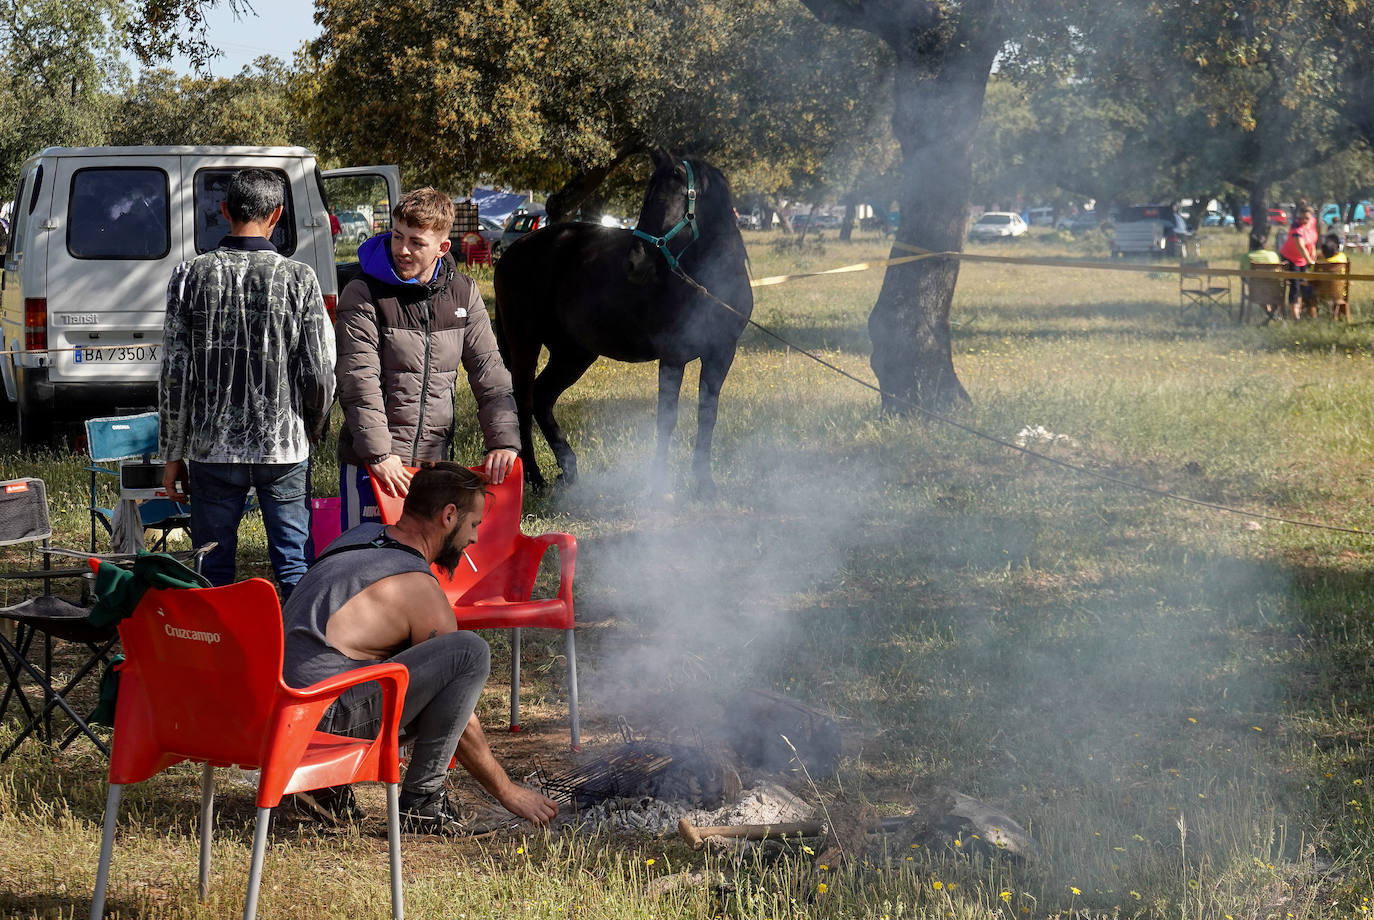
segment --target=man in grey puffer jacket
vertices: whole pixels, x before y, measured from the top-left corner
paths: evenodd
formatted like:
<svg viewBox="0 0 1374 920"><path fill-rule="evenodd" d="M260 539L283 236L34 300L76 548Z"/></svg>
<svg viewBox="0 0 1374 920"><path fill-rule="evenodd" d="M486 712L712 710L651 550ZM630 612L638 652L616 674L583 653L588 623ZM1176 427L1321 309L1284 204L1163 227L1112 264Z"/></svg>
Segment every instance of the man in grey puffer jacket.
<svg viewBox="0 0 1374 920"><path fill-rule="evenodd" d="M475 396L486 449L484 471L492 483L500 483L511 469L519 449L518 423L510 376L499 354L491 323L474 281L456 271L448 236L455 216L451 199L432 188L421 188L405 194L392 211L393 231L371 238L358 247L363 276L349 283L340 295L336 319L337 389L345 420L339 438L341 517L343 529L380 519L372 489L373 478L387 494L406 495L410 476L406 468L424 460L448 459L454 433L454 391L460 363Z"/></svg>

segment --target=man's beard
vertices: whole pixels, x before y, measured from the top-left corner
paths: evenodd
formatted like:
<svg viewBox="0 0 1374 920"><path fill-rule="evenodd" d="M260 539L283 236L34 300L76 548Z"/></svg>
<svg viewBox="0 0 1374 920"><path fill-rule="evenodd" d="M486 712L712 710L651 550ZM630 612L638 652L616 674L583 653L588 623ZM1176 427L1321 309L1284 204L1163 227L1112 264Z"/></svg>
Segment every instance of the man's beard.
<svg viewBox="0 0 1374 920"><path fill-rule="evenodd" d="M454 540L462 523L461 518L459 523L455 525L445 539L442 549L435 558L434 564L447 572L449 579L453 578L456 569L462 560L465 548L457 546Z"/></svg>

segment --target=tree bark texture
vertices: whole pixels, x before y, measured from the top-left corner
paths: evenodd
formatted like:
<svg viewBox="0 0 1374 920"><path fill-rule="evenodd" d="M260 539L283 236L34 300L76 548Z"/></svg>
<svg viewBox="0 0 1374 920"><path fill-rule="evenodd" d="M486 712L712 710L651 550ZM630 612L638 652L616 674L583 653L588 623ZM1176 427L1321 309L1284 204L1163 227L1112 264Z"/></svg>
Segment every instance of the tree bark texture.
<svg viewBox="0 0 1374 920"><path fill-rule="evenodd" d="M914 255L908 247L934 251L962 251L967 224L971 179L971 146L982 112L986 85L997 42L987 42L945 49L945 55L899 55L893 128L904 154L898 198L901 215L891 259ZM937 412L969 400L953 366L949 318L960 265L956 258L936 258L889 266L868 326L873 346L871 364L883 391L882 406L885 411L910 412L914 404Z"/></svg>
<svg viewBox="0 0 1374 920"><path fill-rule="evenodd" d="M894 260L913 255L913 250L960 251L964 242L971 188L971 145L981 117L990 69L1002 39L997 0L973 0L951 7L931 2L853 2L849 0L802 0L822 22L871 30L890 44L896 55L893 130L904 154L898 195L900 222L891 256ZM873 347L871 364L883 392L882 407L886 412L909 413L918 407L940 412L969 399L953 368L949 317L959 270L957 258L934 258L889 266L868 324Z"/></svg>

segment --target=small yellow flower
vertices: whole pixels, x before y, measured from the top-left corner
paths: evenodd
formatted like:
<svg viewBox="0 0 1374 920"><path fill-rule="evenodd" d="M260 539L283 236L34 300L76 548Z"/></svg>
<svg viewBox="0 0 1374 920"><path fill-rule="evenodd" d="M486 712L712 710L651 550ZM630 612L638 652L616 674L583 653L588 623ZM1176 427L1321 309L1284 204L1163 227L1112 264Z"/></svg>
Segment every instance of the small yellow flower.
<svg viewBox="0 0 1374 920"><path fill-rule="evenodd" d="M1132 898L1138 901L1142 898L1141 894L1138 891L1132 890L1129 893Z"/></svg>
<svg viewBox="0 0 1374 920"><path fill-rule="evenodd" d="M1187 883L1188 887L1195 890L1199 887L1198 883L1196 879L1189 879Z"/></svg>
<svg viewBox="0 0 1374 920"><path fill-rule="evenodd" d="M1076 896L1081 895L1081 891L1079 888L1071 886L1070 889L1071 893Z"/></svg>
<svg viewBox="0 0 1374 920"><path fill-rule="evenodd" d="M519 847L516 851L517 855L524 854L525 850L523 847Z"/></svg>
<svg viewBox="0 0 1374 920"><path fill-rule="evenodd" d="M646 861L646 866L653 866L656 860L653 858L647 858Z"/></svg>
<svg viewBox="0 0 1374 920"><path fill-rule="evenodd" d="M955 839L954 844L957 847L961 847L962 843L960 839Z"/></svg>
<svg viewBox="0 0 1374 920"><path fill-rule="evenodd" d="M821 872L828 871L828 866L825 864L820 864L818 868Z"/></svg>
<svg viewBox="0 0 1374 920"><path fill-rule="evenodd" d="M815 851L807 845L803 845L802 849L805 854L809 855L815 855Z"/></svg>
<svg viewBox="0 0 1374 920"><path fill-rule="evenodd" d="M911 849L915 849L919 848L920 845L917 843L913 843L909 845Z"/></svg>
<svg viewBox="0 0 1374 920"><path fill-rule="evenodd" d="M1010 903L1012 896L1012 892L1005 890L1000 892L999 896L1005 903Z"/></svg>
<svg viewBox="0 0 1374 920"><path fill-rule="evenodd" d="M1362 779L1357 778L1353 780L1353 785L1358 786L1364 785Z"/></svg>
<svg viewBox="0 0 1374 920"><path fill-rule="evenodd" d="M819 894L824 894L827 890L827 886L825 882L820 882L817 886L817 890Z"/></svg>
<svg viewBox="0 0 1374 920"><path fill-rule="evenodd" d="M931 884L934 890L938 891L943 889L944 885L941 881L936 880Z"/></svg>
<svg viewBox="0 0 1374 920"><path fill-rule="evenodd" d="M1197 723L1197 719L1192 717L1188 717L1188 722L1195 724Z"/></svg>
<svg viewBox="0 0 1374 920"><path fill-rule="evenodd" d="M1252 726L1252 729L1257 732L1261 732L1264 730L1259 726Z"/></svg>

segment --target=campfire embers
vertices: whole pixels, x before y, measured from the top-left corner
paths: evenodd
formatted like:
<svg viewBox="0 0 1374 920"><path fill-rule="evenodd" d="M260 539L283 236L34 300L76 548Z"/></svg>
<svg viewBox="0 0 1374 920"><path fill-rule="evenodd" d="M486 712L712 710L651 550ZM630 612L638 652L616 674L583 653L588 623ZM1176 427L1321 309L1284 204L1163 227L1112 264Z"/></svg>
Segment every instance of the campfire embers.
<svg viewBox="0 0 1374 920"><path fill-rule="evenodd" d="M741 789L740 776L730 765L701 748L654 741L627 741L605 755L586 762L555 776L548 776L541 767L536 773L536 780L547 794L578 809L591 807L610 800L648 798L699 807L716 807L739 796Z"/></svg>

